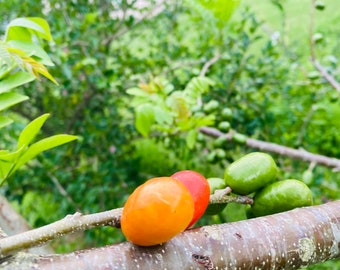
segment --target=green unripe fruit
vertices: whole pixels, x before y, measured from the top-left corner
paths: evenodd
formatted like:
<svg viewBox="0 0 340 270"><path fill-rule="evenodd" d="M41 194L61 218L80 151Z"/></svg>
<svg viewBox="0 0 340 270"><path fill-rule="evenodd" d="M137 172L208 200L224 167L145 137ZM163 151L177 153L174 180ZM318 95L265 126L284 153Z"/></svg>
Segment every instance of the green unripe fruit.
<svg viewBox="0 0 340 270"><path fill-rule="evenodd" d="M312 197L312 193L308 186L301 181L293 179L289 179L270 184L257 193L254 198L254 203L252 207L252 212L256 217L260 216L269 215L290 210L299 207L308 206L312 205L313 201Z"/></svg>
<svg viewBox="0 0 340 270"><path fill-rule="evenodd" d="M197 136L196 140L199 142L204 142L206 139L205 135L201 134L203 133L198 133Z"/></svg>
<svg viewBox="0 0 340 270"><path fill-rule="evenodd" d="M218 160L222 160L226 159L227 155L225 151L223 149L219 148L217 149L215 149L216 157Z"/></svg>
<svg viewBox="0 0 340 270"><path fill-rule="evenodd" d="M248 138L244 135L240 133L236 133L232 136L232 140L237 143L241 144L245 144L247 139Z"/></svg>
<svg viewBox="0 0 340 270"><path fill-rule="evenodd" d="M255 218L256 217L253 213L252 209L250 205L247 205L246 210L245 209L247 219Z"/></svg>
<svg viewBox="0 0 340 270"><path fill-rule="evenodd" d="M223 119L228 120L232 119L233 114L231 109L229 108L224 108L221 112L221 116Z"/></svg>
<svg viewBox="0 0 340 270"><path fill-rule="evenodd" d="M223 147L227 144L228 140L229 139L225 136L221 136L219 137L213 141L213 146L217 148Z"/></svg>
<svg viewBox="0 0 340 270"><path fill-rule="evenodd" d="M324 5L323 1L316 1L315 4L315 8L318 10L324 10L325 8L325 3Z"/></svg>
<svg viewBox="0 0 340 270"><path fill-rule="evenodd" d="M207 162L211 163L215 163L217 159L216 154L216 153L217 152L214 151L210 152L207 156Z"/></svg>
<svg viewBox="0 0 340 270"><path fill-rule="evenodd" d="M214 194L215 191L219 189L223 189L226 187L225 182L223 179L219 178L208 178L207 180L209 184L210 188L210 194ZM228 203L224 203L220 204L209 204L205 212L206 215L215 215L223 211L227 204Z"/></svg>
<svg viewBox="0 0 340 270"><path fill-rule="evenodd" d="M312 183L313 179L313 172L309 170L307 170L303 172L302 179L303 181L306 185L310 185Z"/></svg>
<svg viewBox="0 0 340 270"><path fill-rule="evenodd" d="M209 113L211 113L217 110L219 107L220 106L218 101L214 100L212 100L210 101L203 106L203 108L204 112Z"/></svg>
<svg viewBox="0 0 340 270"><path fill-rule="evenodd" d="M227 121L223 121L218 124L218 129L223 132L228 132L230 130L230 126L231 127L229 122Z"/></svg>
<svg viewBox="0 0 340 270"><path fill-rule="evenodd" d="M320 33L315 33L312 38L314 39L312 40L316 43L320 43L324 38L324 36Z"/></svg>
<svg viewBox="0 0 340 270"><path fill-rule="evenodd" d="M253 152L242 157L231 164L227 167L224 174L224 178L227 185L232 189L233 193L244 195L250 194L258 190L272 182L276 180L278 170L277 166L275 162L271 156L265 153L257 152Z"/></svg>

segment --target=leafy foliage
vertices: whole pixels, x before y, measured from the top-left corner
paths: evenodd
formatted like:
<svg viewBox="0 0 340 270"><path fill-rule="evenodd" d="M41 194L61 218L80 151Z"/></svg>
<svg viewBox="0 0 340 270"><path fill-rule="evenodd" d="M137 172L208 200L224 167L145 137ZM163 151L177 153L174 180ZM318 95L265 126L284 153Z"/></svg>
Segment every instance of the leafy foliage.
<svg viewBox="0 0 340 270"><path fill-rule="evenodd" d="M40 18L18 18L9 23L5 35L4 41L1 41L0 46L2 46L0 50L3 57L0 64L2 72L0 82L0 112L28 99L28 96L17 93L12 89L38 78L40 74L48 78L52 81L57 83L47 70L44 64L53 65L47 53L37 44L33 42L34 38L42 38L51 41L52 39L47 22ZM15 150L11 152L7 150L0 150L0 186L17 170L22 166L42 152L74 140L78 137L64 134L52 136L33 143L32 142L40 130L49 115L45 114L29 123L22 131L19 137L17 146ZM12 123L12 120L1 114L0 128ZM18 67L24 71L18 71Z"/></svg>

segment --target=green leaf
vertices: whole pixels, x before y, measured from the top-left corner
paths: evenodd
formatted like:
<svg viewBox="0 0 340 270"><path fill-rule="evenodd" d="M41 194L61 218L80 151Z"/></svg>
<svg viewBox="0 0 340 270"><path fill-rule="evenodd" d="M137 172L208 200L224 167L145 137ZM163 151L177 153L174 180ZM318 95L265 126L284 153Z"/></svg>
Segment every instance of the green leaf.
<svg viewBox="0 0 340 270"><path fill-rule="evenodd" d="M165 125L163 124L170 125L173 123L173 117L170 112L158 106L156 106L152 109L154 109L155 120L158 124Z"/></svg>
<svg viewBox="0 0 340 270"><path fill-rule="evenodd" d="M13 121L13 120L9 118L4 116L0 116L0 128L2 128L14 122Z"/></svg>
<svg viewBox="0 0 340 270"><path fill-rule="evenodd" d="M0 161L7 162L12 162L12 163L16 162L16 161L25 149L24 147L20 147L22 148L15 150L17 151L11 152L10 152L7 150L0 151Z"/></svg>
<svg viewBox="0 0 340 270"><path fill-rule="evenodd" d="M18 140L18 144L17 148L21 148L23 146L28 146L34 139L49 116L51 115L49 114L45 114L35 119L28 124L22 131L20 135Z"/></svg>
<svg viewBox="0 0 340 270"><path fill-rule="evenodd" d="M59 134L57 135L51 136L43 139L31 145L23 154L18 160L14 168L11 172L11 174L19 168L30 160L34 158L39 154L42 152L75 140L79 137L76 136L64 134Z"/></svg>
<svg viewBox="0 0 340 270"><path fill-rule="evenodd" d="M11 92L8 92L0 94L0 111L1 111L16 104L26 100L29 99L28 97L17 93Z"/></svg>
<svg viewBox="0 0 340 270"><path fill-rule="evenodd" d="M48 23L44 19L36 17L28 17L26 18L18 18L13 20L9 23L5 37L5 41L14 40L20 40L31 41L31 34L34 34L40 37L49 41L52 41L52 37L50 31Z"/></svg>
<svg viewBox="0 0 340 270"><path fill-rule="evenodd" d="M0 187L6 179L8 174L10 171L13 165L13 163L5 161L1 161L0 159Z"/></svg>
<svg viewBox="0 0 340 270"><path fill-rule="evenodd" d="M216 83L214 81L206 77L195 77L191 79L185 88L185 92L193 93L191 94L193 95L200 95L209 91L210 86L212 86Z"/></svg>
<svg viewBox="0 0 340 270"><path fill-rule="evenodd" d="M40 46L36 44L31 42L15 40L8 41L8 45L13 48L21 50L28 56L34 56L39 58L39 62L45 65L52 66L54 65L49 56Z"/></svg>
<svg viewBox="0 0 340 270"><path fill-rule="evenodd" d="M127 94L135 96L146 97L150 95L143 90L139 88L135 87L134 88L130 88L126 90Z"/></svg>
<svg viewBox="0 0 340 270"><path fill-rule="evenodd" d="M206 9L211 11L214 16L218 21L217 25L220 29L221 28L225 25L226 21L228 21L236 8L239 4L241 0L199 0L199 3L206 8Z"/></svg>
<svg viewBox="0 0 340 270"><path fill-rule="evenodd" d="M155 121L155 118L153 106L150 104L144 104L138 107L137 108L135 114L135 125L137 130L146 138L151 130L151 128Z"/></svg>
<svg viewBox="0 0 340 270"><path fill-rule="evenodd" d="M19 71L7 77L6 78L6 79L0 81L0 93L6 92L14 88L24 84L32 81L35 79L34 75L26 72Z"/></svg>
<svg viewBox="0 0 340 270"><path fill-rule="evenodd" d="M196 130L194 129L190 130L187 134L186 139L186 144L189 149L193 149L196 143L197 134L198 134Z"/></svg>

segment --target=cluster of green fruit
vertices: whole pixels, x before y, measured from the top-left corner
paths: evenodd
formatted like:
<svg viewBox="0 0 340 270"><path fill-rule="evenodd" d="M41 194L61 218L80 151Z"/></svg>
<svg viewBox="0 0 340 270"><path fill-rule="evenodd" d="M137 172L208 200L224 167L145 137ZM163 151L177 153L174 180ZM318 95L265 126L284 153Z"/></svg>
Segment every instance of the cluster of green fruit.
<svg viewBox="0 0 340 270"><path fill-rule="evenodd" d="M220 111L221 105L217 100L211 100L207 103L203 105L203 110L205 114L213 114L216 116L215 121L215 127L220 131L224 133L230 132L232 128L231 126L231 122L233 118L233 112L231 108L225 107ZM228 159L228 156L226 150L228 146L228 138L224 136L220 136L213 141L213 148L207 156L207 162L214 164L221 161ZM231 140L238 144L245 144L247 139L246 135L233 131L231 134Z"/></svg>
<svg viewBox="0 0 340 270"><path fill-rule="evenodd" d="M293 179L282 180L278 181L278 168L275 162L271 156L267 154L259 152L255 152L244 156L229 165L226 169L224 175L224 179L216 178L208 178L211 195L218 189L222 189L229 186L234 194L241 195L248 195L253 197L253 204L247 210L247 214L248 218L274 214L280 212L291 210L298 207L309 206L313 204L312 193L306 184L299 180ZM226 204L210 204L205 214L215 215L224 209Z"/></svg>

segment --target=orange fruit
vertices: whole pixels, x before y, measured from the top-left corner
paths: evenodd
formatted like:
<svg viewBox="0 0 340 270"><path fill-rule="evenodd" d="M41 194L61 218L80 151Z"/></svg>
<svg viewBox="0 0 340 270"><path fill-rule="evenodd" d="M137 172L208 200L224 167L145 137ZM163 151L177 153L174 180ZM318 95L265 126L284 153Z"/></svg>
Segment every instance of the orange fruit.
<svg viewBox="0 0 340 270"><path fill-rule="evenodd" d="M144 246L151 246L166 242L179 233L185 230L192 219L194 211L194 203L190 193L183 183L170 177L160 177L150 179L136 189L129 197L124 207L121 218L121 228L123 233L128 240L137 245Z"/></svg>

